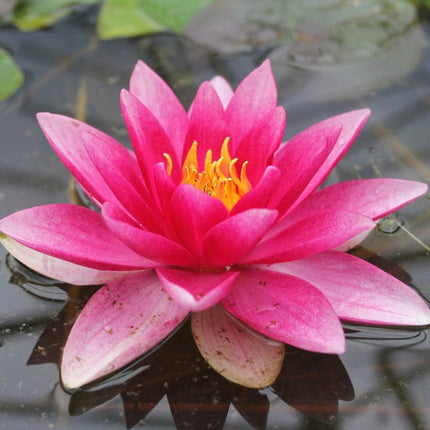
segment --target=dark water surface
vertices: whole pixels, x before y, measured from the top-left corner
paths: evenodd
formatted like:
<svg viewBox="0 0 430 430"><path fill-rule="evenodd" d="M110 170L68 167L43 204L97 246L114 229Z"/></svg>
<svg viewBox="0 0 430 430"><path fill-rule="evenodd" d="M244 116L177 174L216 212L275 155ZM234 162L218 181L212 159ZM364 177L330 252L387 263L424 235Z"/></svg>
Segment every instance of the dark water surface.
<svg viewBox="0 0 430 430"><path fill-rule="evenodd" d="M430 346L429 331L388 329L347 326L347 352L339 357L288 350L283 372L272 388L261 391L246 389L227 382L207 368L196 351L186 325L155 354L121 375L98 386L69 395L59 386L57 364L66 329L89 290L60 286L28 271L0 248L0 429L121 429L129 427L156 429L286 429L379 429L400 430L429 428ZM66 19L52 29L24 34L11 27L0 27L0 43L10 51L26 74L26 84L15 96L0 105L0 217L30 206L70 200L70 175L51 150L35 120L38 111L49 111L79 117L127 144L127 133L120 114L119 89L128 86L129 76L137 59L143 59L169 82L185 105L189 104L199 83L215 74L222 74L235 85L267 56L271 57L279 86L280 102L287 110L287 138L315 122L344 111L369 106L374 113L356 143L332 175L331 181L382 176L418 180L430 183L430 25L425 17L398 40L399 54L408 64L384 55L367 60L328 64L291 54L291 48L282 47L272 51L259 49L245 54L217 54L171 33L144 38L99 42L94 35L94 15L92 10ZM356 253L408 283L428 299L430 295L430 201L424 197L382 223Z"/></svg>

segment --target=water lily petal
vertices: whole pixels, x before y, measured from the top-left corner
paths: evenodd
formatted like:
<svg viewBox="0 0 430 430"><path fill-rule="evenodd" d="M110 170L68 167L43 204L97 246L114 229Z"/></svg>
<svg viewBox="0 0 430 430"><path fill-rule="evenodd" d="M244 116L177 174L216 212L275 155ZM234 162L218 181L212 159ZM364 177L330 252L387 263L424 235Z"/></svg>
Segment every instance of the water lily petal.
<svg viewBox="0 0 430 430"><path fill-rule="evenodd" d="M304 132L287 142L274 156L273 165L280 169L281 173L281 178L277 187L270 200L270 207L277 208L282 214L294 204L307 186L309 182L319 170L332 150L338 139L341 132L341 127L337 125L335 126Z"/></svg>
<svg viewBox="0 0 430 430"><path fill-rule="evenodd" d="M222 202L195 188L192 185L184 184L176 188L171 197L170 215L170 219L180 240L189 251L203 262L203 248L203 238L209 229L227 218L228 212L226 208Z"/></svg>
<svg viewBox="0 0 430 430"><path fill-rule="evenodd" d="M289 275L269 270L249 269L241 272L223 303L227 310L246 324L259 332L276 340L304 349L316 352L331 353L343 353L345 346L345 342L343 330L332 306L325 296L315 287L302 279Z"/></svg>
<svg viewBox="0 0 430 430"><path fill-rule="evenodd" d="M265 388L274 382L280 371L283 363L285 348L283 344L267 338L249 328L226 312L223 306L220 304L206 310L192 315L191 324L194 339L202 355L212 368L229 380L246 387L255 388Z"/></svg>
<svg viewBox="0 0 430 430"><path fill-rule="evenodd" d="M207 263L213 267L224 267L236 262L245 255L256 245L275 221L278 215L277 211L266 209L251 209L230 217L209 230L204 239L203 247Z"/></svg>
<svg viewBox="0 0 430 430"><path fill-rule="evenodd" d="M129 222L126 215L116 206L107 202L102 206L102 216L108 228L113 232L128 246L140 255L151 260L166 264L169 264L178 266L195 267L196 263L195 259L187 250L177 243L164 236L147 231Z"/></svg>
<svg viewBox="0 0 430 430"><path fill-rule="evenodd" d="M152 111L148 108L136 97L131 93L123 89L120 96L121 108L134 150L136 154L141 170L149 190L154 191L153 166L157 163L166 161L164 154L169 154L172 161L172 175L179 181L180 177L179 162L174 148L172 142L159 121Z"/></svg>
<svg viewBox="0 0 430 430"><path fill-rule="evenodd" d="M148 111L152 113L161 125L174 146L176 157L179 157L182 152L184 140L188 125L188 116L180 102L169 86L152 70L142 61L139 60L131 76L130 83L130 92L140 100L144 104Z"/></svg>
<svg viewBox="0 0 430 430"><path fill-rule="evenodd" d="M265 171L261 179L255 187L254 187L239 200L230 212L230 216L246 210L254 208L265 208L272 194L279 184L280 173L279 169L273 166L268 166Z"/></svg>
<svg viewBox="0 0 430 430"><path fill-rule="evenodd" d="M248 178L252 184L256 184L261 178L276 149L278 149L285 130L286 116L284 107L278 106L268 113L258 122L253 126L249 132L238 144L233 156L239 159L238 167L245 161L249 162L247 173Z"/></svg>
<svg viewBox="0 0 430 430"><path fill-rule="evenodd" d="M68 388L74 388L79 387L115 371L139 357L161 342L165 338L187 317L188 311L169 298L162 288L155 272L150 271L131 275L111 282L96 292L86 305L73 326L64 348L61 366L61 377L64 385Z"/></svg>
<svg viewBox="0 0 430 430"><path fill-rule="evenodd" d="M233 90L227 80L225 79L221 76L215 76L209 81L216 91L222 103L224 109L226 109L230 101L233 96Z"/></svg>
<svg viewBox="0 0 430 430"><path fill-rule="evenodd" d="M423 183L413 181L396 179L377 178L373 179L354 180L338 183L319 190L311 195L294 210L288 214L289 221L298 220L322 210L345 210L357 212L370 218L375 220L383 217L399 209L424 194L427 190L427 185Z"/></svg>
<svg viewBox="0 0 430 430"><path fill-rule="evenodd" d="M168 232L167 236L175 240L179 240L173 226L169 216L170 212L170 203L171 197L177 186L170 175L167 173L165 165L163 162L154 165L153 169L154 181L160 207L160 209L163 215L163 221L166 227Z"/></svg>
<svg viewBox="0 0 430 430"><path fill-rule="evenodd" d="M378 268L369 263L351 255L334 251L329 251L302 260L271 266L275 270L279 270L299 277L314 285L323 292L333 306L339 318L350 321L369 324L400 325L425 325L430 324L430 311L428 305L410 287Z"/></svg>
<svg viewBox="0 0 430 430"><path fill-rule="evenodd" d="M87 140L84 145L97 170L126 210L134 219L143 225L150 231L158 232L163 231L163 225L160 221L160 217L154 210L154 204L143 184L144 182L139 169L135 169L129 168L132 160L137 168L136 160L124 146L113 145L109 142L100 141L99 137L95 136L90 140Z"/></svg>
<svg viewBox="0 0 430 430"><path fill-rule="evenodd" d="M247 135L254 125L276 107L277 99L277 92L276 85L271 68L269 60L265 60L262 65L251 72L240 84L236 90L226 110L226 118L233 144L232 151L234 153L238 144Z"/></svg>
<svg viewBox="0 0 430 430"><path fill-rule="evenodd" d="M318 130L328 127L334 127L341 126L342 130L340 135L334 148L321 167L311 180L300 198L302 200L316 189L326 178L337 163L353 143L370 115L371 111L368 109L360 109L335 116L322 121L308 128L292 139L301 138L301 134L313 133Z"/></svg>
<svg viewBox="0 0 430 430"><path fill-rule="evenodd" d="M182 306L187 309L194 312L202 310L214 305L224 298L238 276L238 272L204 272L180 270L175 269L159 268L157 272L164 287L167 294Z"/></svg>
<svg viewBox="0 0 430 430"><path fill-rule="evenodd" d="M134 272L130 271L125 271L99 270L76 264L50 256L27 247L5 235L0 234L0 241L7 251L22 263L36 272L53 279L66 283L76 285L95 285L102 284Z"/></svg>
<svg viewBox="0 0 430 430"><path fill-rule="evenodd" d="M220 155L221 147L225 138L228 137L226 129L224 109L217 93L213 87L209 82L204 82L200 87L193 102L192 109L190 115L188 131L185 139L185 143L182 158L183 162L189 150L194 142L197 141L197 155L199 171L203 170L206 154L211 148L214 159L218 159Z"/></svg>
<svg viewBox="0 0 430 430"><path fill-rule="evenodd" d="M111 201L121 204L110 189L110 188L94 166L83 144L84 140L89 139L93 136L98 137L98 141L109 143L112 146L123 146L111 137L94 128L75 119L60 115L43 112L37 114L38 121L46 137L56 154L95 203L100 205L106 201ZM134 168L130 163L130 169Z"/></svg>
<svg viewBox="0 0 430 430"><path fill-rule="evenodd" d="M133 270L154 267L154 263L138 255L120 241L106 226L101 215L94 211L80 206L69 204L52 204L25 209L0 220L0 231L20 243L36 251L79 265L99 270Z"/></svg>
<svg viewBox="0 0 430 430"><path fill-rule="evenodd" d="M366 230L365 230L360 233L352 238L348 240L332 249L343 252L347 252L353 249L359 245L364 241L373 230L373 228L370 229Z"/></svg>
<svg viewBox="0 0 430 430"><path fill-rule="evenodd" d="M289 226L284 230L262 242L240 261L245 264L254 263L265 263L270 264L278 262L295 260L335 248L363 231L367 230L374 227L375 223L368 218L356 213L344 211L321 211Z"/></svg>

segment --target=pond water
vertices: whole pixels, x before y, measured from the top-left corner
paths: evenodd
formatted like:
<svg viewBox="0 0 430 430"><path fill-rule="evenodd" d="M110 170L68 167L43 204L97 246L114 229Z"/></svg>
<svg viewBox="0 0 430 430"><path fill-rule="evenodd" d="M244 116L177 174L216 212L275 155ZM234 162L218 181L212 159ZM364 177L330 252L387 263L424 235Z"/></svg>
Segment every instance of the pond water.
<svg viewBox="0 0 430 430"><path fill-rule="evenodd" d="M430 110L430 22L425 16L380 50L356 59L314 57L322 49L313 42L306 45L286 43L231 53L204 46L190 39L167 33L148 37L100 42L94 35L94 8L71 16L51 29L24 34L11 27L0 27L0 43L11 52L26 75L25 84L18 93L0 105L1 152L0 163L0 217L34 205L70 201L70 175L51 150L35 120L36 112L49 111L77 117L108 133L128 145L126 130L121 117L118 98L120 89L128 86L129 75L137 59L143 59L167 80L184 103L188 105L199 83L215 74L223 74L234 86L266 57L271 57L279 90L279 103L287 109L287 138L308 126L331 115L366 106L372 109L372 116L355 144L336 169L329 181L385 176L430 182L430 155L429 132ZM56 284L27 270L0 248L0 429L120 429L129 427L157 429L357 429L424 430L430 426L428 395L430 383L430 343L428 331L347 326L347 351L341 356L328 356L288 349L282 373L273 387L261 391L242 388L223 379L205 365L192 343L187 323L154 354L100 385L69 394L59 384L57 362L68 327L85 299L93 290ZM430 201L425 196L383 222L355 253L411 285L428 300L430 296Z"/></svg>

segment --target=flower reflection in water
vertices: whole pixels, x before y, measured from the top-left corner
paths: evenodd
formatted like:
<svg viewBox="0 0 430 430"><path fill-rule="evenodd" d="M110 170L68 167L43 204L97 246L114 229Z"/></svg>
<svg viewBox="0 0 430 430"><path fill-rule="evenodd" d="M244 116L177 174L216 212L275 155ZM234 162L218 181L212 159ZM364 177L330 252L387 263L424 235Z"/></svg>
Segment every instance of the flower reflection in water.
<svg viewBox="0 0 430 430"><path fill-rule="evenodd" d="M265 429L270 406L269 395L276 394L280 399L296 409L323 422L332 423L337 416L338 400L351 400L354 396L353 388L345 368L337 355L320 354L299 350L292 347L286 353L282 370L270 390L261 391L244 387L230 382L209 367L199 353L192 336L188 321L168 340L157 350L147 357L108 379L85 389L79 389L72 393L69 405L69 415L79 415L106 402L120 393L123 402L127 429L131 428L144 419L166 395L173 419L177 429L194 428L222 429L231 404L251 426L257 429ZM69 301L40 337L28 361L29 365L48 363L60 364L61 348L78 312L89 296Z"/></svg>
<svg viewBox="0 0 430 430"><path fill-rule="evenodd" d="M331 424L336 420L339 400L350 401L354 399L354 390L346 369L337 355L315 353L288 347L280 374L270 388L264 390L250 389L228 381L210 367L200 354L192 337L189 320L158 349L108 378L71 393L68 409L71 416L81 415L120 395L123 403L126 427L130 429L146 418L166 395L176 429L199 428L223 429L231 405L252 428L265 429L271 408L277 411L286 404L320 422ZM90 297L99 287L82 287L56 283L29 270L9 255L7 259L7 265L12 275L10 280L32 293L48 300L69 298L63 308L46 328L39 338L28 361L28 365L53 363L59 366L63 346L75 319ZM414 344L422 341L422 333L369 327L356 327L351 325L346 327L346 337L360 341L383 341L387 344ZM405 282L411 281L409 275L402 269L359 247L357 254L395 275Z"/></svg>

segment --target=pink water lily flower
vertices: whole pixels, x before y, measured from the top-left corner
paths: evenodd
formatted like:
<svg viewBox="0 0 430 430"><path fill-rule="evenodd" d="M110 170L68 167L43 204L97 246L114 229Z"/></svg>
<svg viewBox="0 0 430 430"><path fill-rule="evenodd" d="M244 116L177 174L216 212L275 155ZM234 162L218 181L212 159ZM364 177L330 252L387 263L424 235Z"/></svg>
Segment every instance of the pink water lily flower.
<svg viewBox="0 0 430 430"><path fill-rule="evenodd" d="M242 370L250 376L249 386L268 386L280 371L284 342L309 351L335 354L344 352L345 339L340 320L369 324L429 325L430 313L424 301L408 286L366 262L339 250L356 243L374 227L376 220L404 206L427 191L425 183L392 179L369 179L349 181L317 189L355 139L370 113L367 109L350 112L317 123L281 145L286 120L284 109L277 105L277 90L268 60L245 78L234 92L221 76L201 85L188 113L164 81L142 62L138 62L131 76L130 89L121 92L121 107L134 152L127 149L111 137L75 119L48 113L38 113L38 121L53 149L100 211L70 204L53 204L26 209L0 220L1 242L15 257L39 273L73 284L104 284L89 301L76 321L64 348L61 373L65 387L77 387L104 376L143 355L172 333L192 312L192 328L196 343L212 366L228 378L240 383Z"/></svg>

